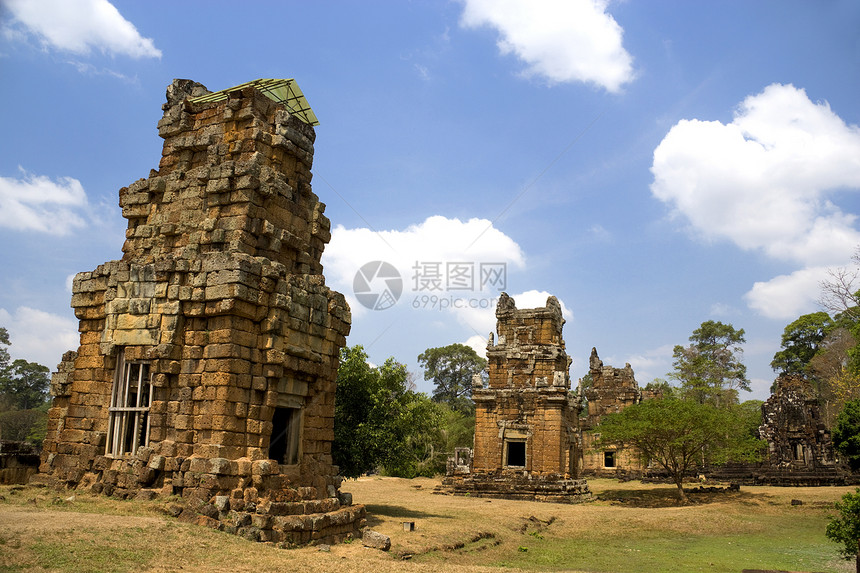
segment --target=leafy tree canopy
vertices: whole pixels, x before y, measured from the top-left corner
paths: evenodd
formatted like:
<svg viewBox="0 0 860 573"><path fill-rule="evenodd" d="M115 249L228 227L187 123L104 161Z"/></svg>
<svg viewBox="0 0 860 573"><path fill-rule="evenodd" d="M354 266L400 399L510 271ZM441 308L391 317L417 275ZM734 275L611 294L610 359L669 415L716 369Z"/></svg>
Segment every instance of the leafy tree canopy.
<svg viewBox="0 0 860 573"><path fill-rule="evenodd" d="M438 433L443 418L437 406L424 395L407 389L409 376L405 366L390 357L382 366L374 367L367 362L367 355L361 346L342 349L337 379L334 437L332 455L343 477L356 477L381 467L396 475L413 478L421 468L421 464L433 450L429 445Z"/></svg>
<svg viewBox="0 0 860 573"><path fill-rule="evenodd" d="M811 361L818 351L823 341L835 324L833 319L824 311L803 315L785 327L781 340L781 350L775 353L771 366L776 372L803 375L808 374Z"/></svg>
<svg viewBox="0 0 860 573"><path fill-rule="evenodd" d="M47 367L21 359L16 359L6 370L5 374L0 376L0 392L13 409L22 410L37 408L45 402L48 396L48 390L50 382L50 371Z"/></svg>
<svg viewBox="0 0 860 573"><path fill-rule="evenodd" d="M0 327L0 376L4 375L9 363L10 357L7 348L10 344L8 332L4 327Z"/></svg>
<svg viewBox="0 0 860 573"><path fill-rule="evenodd" d="M841 502L835 503L835 509L840 513L833 517L826 527L825 534L829 540L842 544L840 554L846 559L856 558L857 570L860 571L860 551L858 551L858 540L860 540L860 487L853 493L847 493L841 497Z"/></svg>
<svg viewBox="0 0 860 573"><path fill-rule="evenodd" d="M835 426L832 431L832 437L835 448L844 455L853 471L857 471L860 467L860 400L852 400L845 403L844 407L837 417Z"/></svg>
<svg viewBox="0 0 860 573"><path fill-rule="evenodd" d="M46 409L50 379L48 367L21 359L12 360L8 351L10 343L8 331L0 326L0 437L7 440L22 441L27 440L40 443L43 436L47 421Z"/></svg>
<svg viewBox="0 0 860 573"><path fill-rule="evenodd" d="M0 327L0 399L5 405L6 409L24 410L40 407L48 397L48 390L50 382L50 371L47 367L21 359L16 359L10 363L10 355L7 348L10 344L8 332L5 328Z"/></svg>
<svg viewBox="0 0 860 573"><path fill-rule="evenodd" d="M621 447L632 447L639 452L643 462L657 464L668 472L678 489L678 495L682 503L686 501L682 480L688 472L703 465L724 463L729 460L738 461L751 461L759 459L762 443L744 430L743 417L738 408L720 408L690 400L662 399L646 400L604 417L596 429L598 449L614 444Z"/></svg>
<svg viewBox="0 0 860 573"><path fill-rule="evenodd" d="M471 347L458 343L447 346L436 348L429 348L418 356L418 362L424 369L424 379L433 381L435 387L432 394L432 399L437 402L446 404L456 411L468 414L472 412L474 407L471 398L472 379L475 374L482 374L487 365L487 360L481 357Z"/></svg>
<svg viewBox="0 0 860 573"><path fill-rule="evenodd" d="M674 371L668 376L679 381L683 392L686 396L700 403L709 403L715 405L728 405L737 403L737 389L750 390L750 383L746 376L746 367L742 361L742 345L745 341L743 329L736 330L731 324L724 324L718 321L706 321L689 337L691 344L685 347L678 345L673 349Z"/></svg>

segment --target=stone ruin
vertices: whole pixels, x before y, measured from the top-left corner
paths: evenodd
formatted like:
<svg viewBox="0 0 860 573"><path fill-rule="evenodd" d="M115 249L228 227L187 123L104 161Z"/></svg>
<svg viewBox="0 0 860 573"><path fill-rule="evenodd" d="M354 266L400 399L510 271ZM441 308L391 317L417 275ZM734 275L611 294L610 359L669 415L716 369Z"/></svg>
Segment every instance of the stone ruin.
<svg viewBox="0 0 860 573"><path fill-rule="evenodd" d="M599 424L604 415L620 412L627 407L638 403L644 398L654 397L649 393L640 390L632 368L628 362L623 369L604 365L599 357L596 348L592 348L589 363L589 372L592 383L586 388L580 388L580 393L586 404L586 416L580 419L580 427L582 443L580 465L580 470L582 474L606 477L629 477L640 474L644 469L635 450L619 448L614 446L600 449L595 448L595 443L599 437L591 433Z"/></svg>
<svg viewBox="0 0 860 573"><path fill-rule="evenodd" d="M310 186L315 133L300 105L306 103L292 80L260 80L211 95L200 83L176 79L169 87L158 130L165 143L159 169L118 192L123 216L129 220L122 258L75 276L71 304L79 321L80 347L65 355L52 381L53 403L39 471L33 481L125 497L182 496L185 507L181 517L257 540L285 544L338 541L357 531L364 524L365 510L339 491L341 479L331 457L336 373L339 354L350 328L351 314L343 296L326 287L320 260L331 226Z"/></svg>
<svg viewBox="0 0 860 573"><path fill-rule="evenodd" d="M839 467L836 458L830 432L827 428L821 415L818 400L810 383L801 377L790 375L780 375L775 384L775 391L762 406L762 424L759 429L759 436L768 443L767 464L772 470L802 478L807 474L819 474L821 478L828 474L836 474Z"/></svg>
<svg viewBox="0 0 860 573"><path fill-rule="evenodd" d="M549 297L545 307L520 310L506 293L502 293L496 310L498 341L490 334L487 350L489 375L486 387L478 376L472 393L476 409L475 441L470 467L455 460L453 470L442 485L454 494L468 494L474 496L573 503L591 499L586 480L575 479L577 440L577 410L570 394L569 368L571 360L566 353L562 336L563 318L560 304L555 297ZM459 458L468 462L468 457L461 454Z"/></svg>
<svg viewBox="0 0 860 573"><path fill-rule="evenodd" d="M37 447L28 442L9 441L0 439L0 485L26 484L30 478L37 470L40 459Z"/></svg>
<svg viewBox="0 0 860 573"><path fill-rule="evenodd" d="M804 486L846 485L860 483L860 476L853 474L847 466L839 462L834 449L830 432L825 423L816 394L809 381L798 375L782 374L776 379L774 393L761 405L762 422L758 430L759 437L768 443L766 459L760 463L730 463L711 471L709 477L749 485Z"/></svg>
<svg viewBox="0 0 860 573"><path fill-rule="evenodd" d="M474 378L473 397L476 407L476 426L473 450L459 447L449 461L443 489L458 494L550 501L578 501L588 495L586 482L570 478L589 476L655 480L667 479L664 470L644 464L637 449L613 446L597 448L598 434L594 434L603 417L644 401L663 397L660 389L639 388L630 363L621 368L604 365L594 347L589 360L590 385L580 385L576 395L569 394L570 384L567 374L570 363L560 334L563 321L558 301L551 296L545 308L517 310L512 299L503 293L496 312L498 343L494 343L491 332L488 347L489 381L485 387L479 375ZM808 381L800 377L782 376L777 380L775 393L762 405L762 423L758 435L769 444L767 459L760 463L730 463L720 466L698 469L708 478L750 485L761 484L791 486L840 485L860 483L860 476L854 475L838 460L815 394ZM560 484L583 483L581 487Z"/></svg>

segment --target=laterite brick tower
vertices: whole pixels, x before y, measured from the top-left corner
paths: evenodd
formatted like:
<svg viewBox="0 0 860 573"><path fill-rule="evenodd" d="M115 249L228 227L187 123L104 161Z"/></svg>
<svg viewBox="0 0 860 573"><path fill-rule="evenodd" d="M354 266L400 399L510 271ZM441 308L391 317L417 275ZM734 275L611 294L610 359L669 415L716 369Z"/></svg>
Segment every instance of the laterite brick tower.
<svg viewBox="0 0 860 573"><path fill-rule="evenodd" d="M53 402L38 481L127 497L177 494L186 499L190 519L260 540L290 544L343 538L361 526L365 508L350 505L348 494L339 494L340 479L331 457L336 373L339 354L350 328L350 311L342 295L325 286L320 260L331 226L310 186L315 118L293 80L259 80L211 95L202 84L177 79L169 87L158 134L165 140L159 170L119 191L123 216L129 221L122 259L76 275L71 303L80 322L80 349L67 353L52 382Z"/></svg>
<svg viewBox="0 0 860 573"><path fill-rule="evenodd" d="M496 310L498 341L491 333L487 350L489 373L487 387L480 384L472 389L476 410L476 427L471 471L468 475L452 476L447 482L455 492L481 496L563 502L576 502L591 498L586 481L571 478L576 469L577 419L576 405L570 394L569 368L572 361L566 353L562 333L564 321L560 304L555 297L549 297L545 307L517 310L513 299L502 292Z"/></svg>

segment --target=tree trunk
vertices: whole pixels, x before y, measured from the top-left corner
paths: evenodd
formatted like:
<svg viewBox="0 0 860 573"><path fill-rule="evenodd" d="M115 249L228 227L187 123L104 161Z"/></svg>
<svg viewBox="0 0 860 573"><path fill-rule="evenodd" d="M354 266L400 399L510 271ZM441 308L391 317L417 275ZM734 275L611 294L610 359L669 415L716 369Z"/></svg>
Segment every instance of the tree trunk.
<svg viewBox="0 0 860 573"><path fill-rule="evenodd" d="M687 498L684 492L682 481L683 479L682 477L675 480L676 485L678 489L678 494L680 502L685 505L687 502ZM860 573L859 569L857 573Z"/></svg>

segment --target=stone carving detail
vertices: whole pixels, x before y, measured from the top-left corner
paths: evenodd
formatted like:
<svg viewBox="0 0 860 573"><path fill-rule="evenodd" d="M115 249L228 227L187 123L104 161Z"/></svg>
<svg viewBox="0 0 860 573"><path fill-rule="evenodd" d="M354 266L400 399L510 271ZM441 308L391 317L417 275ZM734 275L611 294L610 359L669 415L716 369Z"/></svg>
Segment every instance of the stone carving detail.
<svg viewBox="0 0 860 573"><path fill-rule="evenodd" d="M176 493L188 501L193 520L234 531L258 540L291 543L339 539L358 530L364 517L364 507L344 504L338 490L341 482L331 458L336 370L339 352L350 329L350 311L342 295L326 287L320 260L331 226L310 184L315 131L283 107L251 87L231 92L224 101L194 104L187 98L208 93L205 87L189 80L175 80L169 87L158 132L165 142L159 170L119 191L120 205L128 224L122 258L75 276L71 303L80 322L80 348L65 355L52 383L54 398L39 476L41 481L123 496Z"/></svg>

